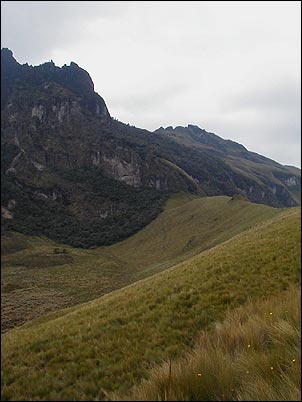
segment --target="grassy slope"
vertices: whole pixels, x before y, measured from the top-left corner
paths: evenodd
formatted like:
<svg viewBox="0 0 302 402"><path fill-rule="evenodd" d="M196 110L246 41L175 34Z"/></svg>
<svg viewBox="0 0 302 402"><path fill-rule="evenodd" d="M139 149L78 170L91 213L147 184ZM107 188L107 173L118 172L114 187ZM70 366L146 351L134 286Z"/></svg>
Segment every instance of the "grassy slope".
<svg viewBox="0 0 302 402"><path fill-rule="evenodd" d="M228 312L222 324L218 325L211 331L204 331L199 334L197 343L194 349L178 360L166 363L152 370L149 379L132 392L129 400L160 401L166 400L181 401L238 400L251 401L262 400L270 401L289 400L296 401L301 400L301 292L298 287L293 286L286 291L265 301L257 301ZM125 396L121 397L116 396L116 400L126 400Z"/></svg>
<svg viewBox="0 0 302 402"><path fill-rule="evenodd" d="M168 209L149 225L146 229L111 248L111 253L123 261L129 261L140 269L146 266L146 260L150 265L149 271L162 265L166 267L184 260L197 253L214 246L251 227L256 224L272 217L281 212L281 210L240 200L234 201L225 196L198 198L175 209Z"/></svg>
<svg viewBox="0 0 302 402"><path fill-rule="evenodd" d="M228 239L255 224L271 218L282 211L267 206L241 201L231 201L229 197L217 197L192 199L183 193L168 201L166 210L142 231L128 239L112 246L91 250L75 249L71 247L59 245L50 240L25 236L16 233L5 236L2 241L3 250L1 279L2 295L2 328L6 329L22 323L51 311L88 301L163 270L194 255L199 252L218 244ZM55 247L66 248L69 254L53 254Z"/></svg>
<svg viewBox="0 0 302 402"><path fill-rule="evenodd" d="M300 281L300 208L294 208L277 215L273 219L240 234L224 243L202 253L190 260L151 277L76 308L54 314L12 330L2 336L2 400L91 400L106 399L110 391L126 392L131 386L146 375L145 371L151 364L159 363L164 359L177 357L188 347L192 347L198 331L209 327L217 320L221 320L227 308L240 305L250 298L276 294L290 285Z"/></svg>

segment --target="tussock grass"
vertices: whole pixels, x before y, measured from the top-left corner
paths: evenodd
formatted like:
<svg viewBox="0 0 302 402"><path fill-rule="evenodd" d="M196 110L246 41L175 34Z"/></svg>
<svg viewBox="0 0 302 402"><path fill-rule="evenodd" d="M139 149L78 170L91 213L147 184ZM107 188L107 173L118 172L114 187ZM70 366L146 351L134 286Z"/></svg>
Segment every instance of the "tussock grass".
<svg viewBox="0 0 302 402"><path fill-rule="evenodd" d="M168 362L152 370L148 380L135 389L128 396L128 400L159 401L207 401L212 400L272 401L301 400L301 292L299 288L293 286L286 291L265 301L252 302L245 306L228 312L222 324L218 325L211 331L204 331L200 333L196 347L180 359ZM115 395L115 400L127 400L127 397Z"/></svg>
<svg viewBox="0 0 302 402"><path fill-rule="evenodd" d="M2 400L105 400L114 392L125 394L134 385L147 376L149 367L169 359L175 359L192 347L199 331L213 326L217 320L222 320L227 309L241 305L248 300L270 295L275 295L300 281L300 208L293 208L277 215L272 219L198 255L186 262L88 303L49 315L8 332L2 336Z"/></svg>
<svg viewBox="0 0 302 402"><path fill-rule="evenodd" d="M230 198L225 196L193 199L190 195L177 194L167 202L166 210L143 230L126 240L109 247L104 247L92 250L76 249L65 245L68 254L55 254L53 250L62 249L63 246L45 238L30 237L15 233L8 233L2 240L1 278L2 294L2 330L6 330L40 316L48 312L89 301L159 272L222 242L258 223L280 214L282 210L241 201L230 202Z"/></svg>

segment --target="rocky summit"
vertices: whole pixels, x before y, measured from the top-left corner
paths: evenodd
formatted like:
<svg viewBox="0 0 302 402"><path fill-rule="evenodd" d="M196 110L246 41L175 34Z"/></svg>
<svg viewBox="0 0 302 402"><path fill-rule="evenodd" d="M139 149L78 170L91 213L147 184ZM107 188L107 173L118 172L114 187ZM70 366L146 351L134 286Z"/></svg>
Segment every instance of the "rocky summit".
<svg viewBox="0 0 302 402"><path fill-rule="evenodd" d="M171 193L184 192L204 196L229 195L238 194L250 201L277 207L288 207L300 204L301 174L299 169L282 165L265 157L249 151L242 145L223 139L196 126L162 128L151 132L122 123L112 118L102 97L95 92L93 82L89 74L75 63L58 67L51 61L38 66L22 65L16 61L11 50L4 48L1 53L1 199L2 231L15 230L25 234L42 235L78 247L91 247L111 244L131 235L146 225L160 213L166 200Z"/></svg>

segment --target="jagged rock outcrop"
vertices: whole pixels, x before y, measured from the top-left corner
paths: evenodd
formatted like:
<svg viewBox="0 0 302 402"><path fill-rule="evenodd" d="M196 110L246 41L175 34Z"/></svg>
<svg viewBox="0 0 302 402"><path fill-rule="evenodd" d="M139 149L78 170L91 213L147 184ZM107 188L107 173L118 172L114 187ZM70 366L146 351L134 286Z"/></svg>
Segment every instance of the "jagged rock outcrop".
<svg viewBox="0 0 302 402"><path fill-rule="evenodd" d="M250 200L276 206L290 206L298 203L301 185L300 176L295 168L283 167L275 162L246 150L242 145L222 139L195 126L161 128L153 133L124 124L112 118L102 97L95 92L92 80L88 73L73 62L68 66L58 67L51 61L38 66L18 63L9 49L1 49L1 133L2 157L1 162L3 221L4 227L32 234L45 234L57 240L84 247L111 243L130 235L144 226L160 212L166 198L173 192L182 191L192 192L202 195L243 194ZM10 200L14 200L16 204L8 206ZM266 172L260 170L266 163Z"/></svg>

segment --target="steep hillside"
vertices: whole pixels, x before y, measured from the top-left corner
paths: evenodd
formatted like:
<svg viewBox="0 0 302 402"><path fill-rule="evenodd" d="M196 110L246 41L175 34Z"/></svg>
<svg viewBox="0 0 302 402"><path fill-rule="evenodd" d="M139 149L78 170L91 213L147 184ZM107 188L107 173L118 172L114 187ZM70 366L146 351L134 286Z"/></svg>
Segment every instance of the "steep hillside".
<svg viewBox="0 0 302 402"><path fill-rule="evenodd" d="M2 336L2 400L84 400L107 399L111 391L126 391L146 375L145 371L151 364L179 356L189 346L193 346L196 334L201 330L209 327L222 318L227 308L241 305L249 299L277 294L291 285L300 282L300 252L301 217L300 208L293 208L282 213L256 227L242 233L224 243L202 253L190 260L151 277L86 304L50 315L8 332Z"/></svg>
<svg viewBox="0 0 302 402"><path fill-rule="evenodd" d="M181 191L204 196L243 194L252 201L278 207L288 207L299 203L300 176L285 167L272 163L265 165L267 170L263 178L259 179L260 175L247 174L247 169L241 167L241 160L231 163L218 151L212 152L194 142L185 143L165 130L153 133L127 125L112 119L104 101L94 90L94 86L89 74L74 63L58 68L52 61L35 67L18 63L9 49L1 49L1 203L3 230L14 230L31 235L45 235L52 239L77 247L89 247L114 243L128 237L145 226L161 212L165 201L169 195ZM264 157L255 158L245 149L245 159L251 159L261 171ZM221 139L212 146L219 151Z"/></svg>
<svg viewBox="0 0 302 402"><path fill-rule="evenodd" d="M192 195L180 194L168 200L166 210L143 230L126 240L111 246L92 250L75 249L43 238L31 237L9 231L2 237L1 248L2 255L1 264L1 280L2 300L1 321L3 331L51 311L88 301L158 272L222 242L258 223L262 222L279 214L282 210L238 200L233 200L226 196L192 199Z"/></svg>

